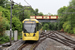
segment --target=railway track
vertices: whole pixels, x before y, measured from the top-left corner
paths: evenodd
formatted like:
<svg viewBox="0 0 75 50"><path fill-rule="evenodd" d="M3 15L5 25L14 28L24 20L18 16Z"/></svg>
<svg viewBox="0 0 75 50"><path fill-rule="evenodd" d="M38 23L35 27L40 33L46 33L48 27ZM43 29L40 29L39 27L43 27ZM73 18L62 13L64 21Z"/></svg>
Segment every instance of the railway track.
<svg viewBox="0 0 75 50"><path fill-rule="evenodd" d="M45 34L46 36L45 32L43 32L41 33L42 37L41 35L40 38L38 42L34 42L32 45L29 50L35 50L38 45L47 38L46 37ZM29 42L27 43L23 43L18 49L18 50L22 50L24 48L29 45L31 45ZM44 38L43 39L43 37L44 37Z"/></svg>
<svg viewBox="0 0 75 50"><path fill-rule="evenodd" d="M40 36L40 40L39 41L32 44L32 45L28 43L25 43L18 48L18 50L22 50L24 48L29 45L30 45L32 46L28 49L31 50L35 50L36 48L36 46L37 48L39 44L47 38L53 39L54 40L60 43L66 45L64 46L69 46L69 47L74 49L72 50L75 50L75 41L71 39L70 39L56 31L50 31L46 32L42 32Z"/></svg>
<svg viewBox="0 0 75 50"><path fill-rule="evenodd" d="M35 50L38 45L43 41L47 38L45 38L43 39L31 46L30 50Z"/></svg>
<svg viewBox="0 0 75 50"><path fill-rule="evenodd" d="M72 40L60 34L60 33L58 33L58 32L54 31L53 32L49 33L50 35L48 37L67 46L68 46L72 48L75 50L75 41L74 40ZM61 36L60 38L59 36ZM63 37L62 39L61 37ZM52 34L51 34L52 33ZM58 36L57 36L58 35ZM64 39L63 39L64 38Z"/></svg>
<svg viewBox="0 0 75 50"><path fill-rule="evenodd" d="M27 44L24 43L16 50L23 50L21 49L25 47L30 44L26 43Z"/></svg>

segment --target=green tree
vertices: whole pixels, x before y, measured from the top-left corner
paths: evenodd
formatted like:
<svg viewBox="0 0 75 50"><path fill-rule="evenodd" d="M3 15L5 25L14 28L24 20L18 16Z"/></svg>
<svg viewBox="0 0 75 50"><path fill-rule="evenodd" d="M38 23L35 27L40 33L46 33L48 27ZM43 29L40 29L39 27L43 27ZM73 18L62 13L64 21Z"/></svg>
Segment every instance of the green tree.
<svg viewBox="0 0 75 50"><path fill-rule="evenodd" d="M75 6L75 0L73 0L70 2L70 6Z"/></svg>
<svg viewBox="0 0 75 50"><path fill-rule="evenodd" d="M64 31L70 33L71 32L72 34L71 29L70 21L66 21L68 22L64 22L63 27Z"/></svg>
<svg viewBox="0 0 75 50"><path fill-rule="evenodd" d="M14 30L18 30L19 32L22 31L22 23L18 18L14 17L12 19L12 29Z"/></svg>
<svg viewBox="0 0 75 50"><path fill-rule="evenodd" d="M0 0L0 6L4 6L4 1L6 0Z"/></svg>
<svg viewBox="0 0 75 50"><path fill-rule="evenodd" d="M37 14L40 16L43 16L43 13L41 12Z"/></svg>
<svg viewBox="0 0 75 50"><path fill-rule="evenodd" d="M66 12L67 12L68 7L64 6L59 9L58 10L58 16L60 17L64 17Z"/></svg>
<svg viewBox="0 0 75 50"><path fill-rule="evenodd" d="M0 6L5 7L6 4L8 0L0 0Z"/></svg>
<svg viewBox="0 0 75 50"><path fill-rule="evenodd" d="M49 30L49 26L46 22L43 27L43 30Z"/></svg>
<svg viewBox="0 0 75 50"><path fill-rule="evenodd" d="M75 8L74 4L75 6L75 0L72 0L69 4L69 6L61 8L58 10L58 14L60 18L60 24L61 28L65 29L63 30L70 33L74 33L75 31L74 32L75 24L75 16L74 18L75 14L74 13L75 11L74 6ZM63 26L63 27L62 28L62 26Z"/></svg>
<svg viewBox="0 0 75 50"><path fill-rule="evenodd" d="M13 14L14 16L20 19L20 21L22 21L27 18L28 18L33 15L35 15L34 12L33 8L24 6L22 7L21 7L18 5L14 5ZM16 7L17 7L17 8L16 9Z"/></svg>
<svg viewBox="0 0 75 50"><path fill-rule="evenodd" d="M5 7L3 8L10 10L11 6L10 8L10 1L7 0L5 4Z"/></svg>
<svg viewBox="0 0 75 50"><path fill-rule="evenodd" d="M0 12L2 12L2 17L6 17L9 21L10 19L10 11L9 10L4 8L0 6Z"/></svg>
<svg viewBox="0 0 75 50"><path fill-rule="evenodd" d="M5 30L7 30L5 29L10 27L9 22L6 18L0 16L0 35L3 35Z"/></svg>
<svg viewBox="0 0 75 50"><path fill-rule="evenodd" d="M40 10L36 9L35 9L34 13L36 17L38 15L38 11Z"/></svg>

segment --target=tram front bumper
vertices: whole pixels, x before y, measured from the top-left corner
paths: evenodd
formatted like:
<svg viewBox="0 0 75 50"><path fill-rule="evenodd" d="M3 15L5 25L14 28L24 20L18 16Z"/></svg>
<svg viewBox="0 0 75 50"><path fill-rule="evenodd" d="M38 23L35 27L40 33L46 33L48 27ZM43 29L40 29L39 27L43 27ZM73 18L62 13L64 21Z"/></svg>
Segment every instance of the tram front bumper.
<svg viewBox="0 0 75 50"><path fill-rule="evenodd" d="M40 39L36 37L25 37L21 40L36 40L36 41Z"/></svg>

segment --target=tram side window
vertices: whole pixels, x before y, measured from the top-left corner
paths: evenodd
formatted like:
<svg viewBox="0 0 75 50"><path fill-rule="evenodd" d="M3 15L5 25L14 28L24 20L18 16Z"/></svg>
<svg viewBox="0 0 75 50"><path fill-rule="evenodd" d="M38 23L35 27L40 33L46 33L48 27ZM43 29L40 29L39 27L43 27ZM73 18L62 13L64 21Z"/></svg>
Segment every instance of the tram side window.
<svg viewBox="0 0 75 50"><path fill-rule="evenodd" d="M39 31L41 27L40 28L40 22L38 28L39 26Z"/></svg>
<svg viewBox="0 0 75 50"><path fill-rule="evenodd" d="M41 26L39 22L39 30L40 30L42 26Z"/></svg>
<svg viewBox="0 0 75 50"><path fill-rule="evenodd" d="M38 25L36 27L36 31L39 31L39 23L35 24Z"/></svg>

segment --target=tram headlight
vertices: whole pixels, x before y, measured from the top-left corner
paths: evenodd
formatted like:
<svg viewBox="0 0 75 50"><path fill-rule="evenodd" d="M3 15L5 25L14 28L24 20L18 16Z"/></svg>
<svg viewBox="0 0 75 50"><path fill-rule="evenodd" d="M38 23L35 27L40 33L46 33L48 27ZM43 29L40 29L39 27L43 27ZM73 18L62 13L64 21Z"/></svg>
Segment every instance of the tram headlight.
<svg viewBox="0 0 75 50"><path fill-rule="evenodd" d="M23 35L26 36L26 34Z"/></svg>

